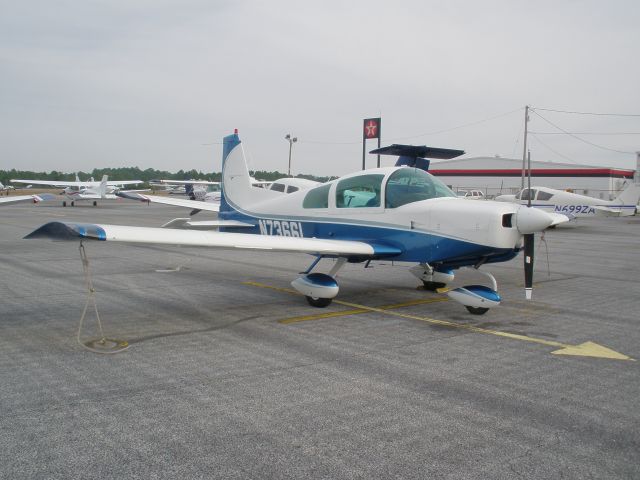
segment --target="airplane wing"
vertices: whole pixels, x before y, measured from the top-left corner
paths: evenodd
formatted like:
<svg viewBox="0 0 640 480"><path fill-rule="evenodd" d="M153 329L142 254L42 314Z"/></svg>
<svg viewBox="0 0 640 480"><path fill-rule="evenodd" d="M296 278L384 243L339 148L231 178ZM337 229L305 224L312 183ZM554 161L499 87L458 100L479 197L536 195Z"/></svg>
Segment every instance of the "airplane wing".
<svg viewBox="0 0 640 480"><path fill-rule="evenodd" d="M49 222L23 238L47 238L58 240L88 239L143 244L159 244L210 247L228 249L240 249L306 253L316 255L374 257L396 256L402 251L394 247L357 241L334 240L235 233L224 233L208 231L186 230L98 224L82 224L58 222Z"/></svg>
<svg viewBox="0 0 640 480"><path fill-rule="evenodd" d="M56 196L51 194L41 194L37 195L29 195L9 196L0 198L0 204L6 204L20 202L26 202L30 201L34 203L38 203L42 201L52 200L56 198Z"/></svg>
<svg viewBox="0 0 640 480"><path fill-rule="evenodd" d="M231 220L216 220L194 221L190 218L176 218L162 225L162 228L174 228L197 229L201 229L208 230L223 227L246 228L255 227L255 224Z"/></svg>
<svg viewBox="0 0 640 480"><path fill-rule="evenodd" d="M123 181L107 181L107 185L110 186L135 185L136 184L144 183L143 181L139 180L125 180Z"/></svg>
<svg viewBox="0 0 640 480"><path fill-rule="evenodd" d="M123 191L120 191L115 194L119 197L146 202L151 202L183 207L200 210L218 212L220 208L220 205L216 203L186 199L149 195L144 195L140 193Z"/></svg>
<svg viewBox="0 0 640 480"><path fill-rule="evenodd" d="M11 179L10 182L15 183L41 185L56 187L68 187L72 186L83 187L88 187L97 182L87 182L65 181L37 180Z"/></svg>
<svg viewBox="0 0 640 480"><path fill-rule="evenodd" d="M152 183L164 184L169 185L220 185L220 182L209 181L199 180L159 180Z"/></svg>

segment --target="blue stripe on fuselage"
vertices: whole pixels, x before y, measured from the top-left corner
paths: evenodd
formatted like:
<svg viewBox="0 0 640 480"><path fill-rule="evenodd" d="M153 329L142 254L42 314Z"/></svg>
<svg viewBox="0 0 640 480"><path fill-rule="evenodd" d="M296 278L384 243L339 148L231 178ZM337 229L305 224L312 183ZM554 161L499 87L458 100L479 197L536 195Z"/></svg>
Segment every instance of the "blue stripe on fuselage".
<svg viewBox="0 0 640 480"><path fill-rule="evenodd" d="M397 261L418 262L459 266L476 264L479 260L487 256L496 257L515 256L519 251L512 249L499 249L416 230L357 224L342 222L317 222L299 219L292 217L258 218L235 212L222 212L218 215L226 220L235 220L256 225L250 228L221 227L219 231L254 234L263 234L259 225L260 220L274 221L289 224L295 223L300 226L304 237L326 239L359 241L382 247L386 246L403 253L389 257ZM268 228L266 234L277 236L285 230L280 228Z"/></svg>

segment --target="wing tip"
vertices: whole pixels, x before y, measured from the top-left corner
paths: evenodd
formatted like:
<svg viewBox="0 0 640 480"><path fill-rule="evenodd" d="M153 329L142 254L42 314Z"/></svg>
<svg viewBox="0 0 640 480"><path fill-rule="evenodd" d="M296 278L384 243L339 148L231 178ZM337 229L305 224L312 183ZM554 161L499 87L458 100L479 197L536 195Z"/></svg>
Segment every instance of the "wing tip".
<svg viewBox="0 0 640 480"><path fill-rule="evenodd" d="M106 234L103 228L94 224L69 224L61 222L50 222L38 228L24 237L24 239L45 238L56 240L71 240L87 238L87 239L106 240Z"/></svg>

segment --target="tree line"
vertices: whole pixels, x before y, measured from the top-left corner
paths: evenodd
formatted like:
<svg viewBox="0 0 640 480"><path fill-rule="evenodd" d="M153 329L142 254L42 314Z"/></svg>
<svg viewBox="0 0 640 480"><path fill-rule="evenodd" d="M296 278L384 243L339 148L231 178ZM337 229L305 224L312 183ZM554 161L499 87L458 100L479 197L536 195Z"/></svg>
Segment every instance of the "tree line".
<svg viewBox="0 0 640 480"><path fill-rule="evenodd" d="M144 170L137 167L120 167L118 168L97 168L89 172L63 172L59 171L41 172L14 169L8 170L0 170L0 182L6 185L10 185L10 179L23 179L61 181L74 181L77 173L81 181L87 181L92 177L99 182L103 175L107 174L110 180L141 180L146 183L155 179L183 180L192 179L215 181L221 181L221 172L205 172L194 170L181 170L174 172L149 168ZM270 172L265 171L250 172L253 177L259 180L271 181L287 176L277 171ZM337 177L319 177L311 175L300 174L295 176L321 182L325 182Z"/></svg>

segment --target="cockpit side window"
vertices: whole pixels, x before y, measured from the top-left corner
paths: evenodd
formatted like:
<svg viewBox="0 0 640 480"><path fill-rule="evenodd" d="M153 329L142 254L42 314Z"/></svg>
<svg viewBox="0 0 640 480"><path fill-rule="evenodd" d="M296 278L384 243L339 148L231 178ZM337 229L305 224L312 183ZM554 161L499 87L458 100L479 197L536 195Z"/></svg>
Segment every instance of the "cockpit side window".
<svg viewBox="0 0 640 480"><path fill-rule="evenodd" d="M537 200L546 201L550 200L554 195L554 194L542 191L538 191Z"/></svg>
<svg viewBox="0 0 640 480"><path fill-rule="evenodd" d="M305 197L303 201L303 208L328 208L328 201L329 191L331 187L331 184L326 184L319 187L313 189L308 192Z"/></svg>
<svg viewBox="0 0 640 480"><path fill-rule="evenodd" d="M381 203L381 190L382 182L384 178L384 174L365 174L343 179L337 184L336 193L336 208L343 208L380 207Z"/></svg>
<svg viewBox="0 0 640 480"><path fill-rule="evenodd" d="M529 195L530 190L528 189L523 189L516 197L517 199L522 200L529 200L530 196Z"/></svg>
<svg viewBox="0 0 640 480"><path fill-rule="evenodd" d="M456 197L456 194L439 180L423 170L415 168L403 168L397 170L391 174L387 182L385 208L396 208L406 204L434 198L447 197Z"/></svg>

